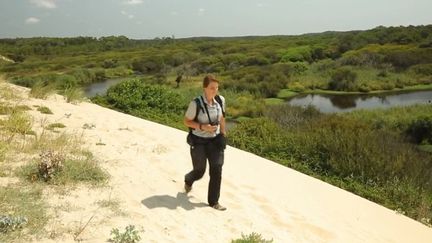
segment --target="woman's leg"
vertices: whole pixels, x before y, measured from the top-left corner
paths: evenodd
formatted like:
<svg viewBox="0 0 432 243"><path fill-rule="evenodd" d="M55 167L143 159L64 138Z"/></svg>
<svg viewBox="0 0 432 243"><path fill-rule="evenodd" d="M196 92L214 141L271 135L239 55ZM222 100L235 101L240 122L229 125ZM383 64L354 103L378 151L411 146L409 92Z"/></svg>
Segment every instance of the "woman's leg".
<svg viewBox="0 0 432 243"><path fill-rule="evenodd" d="M189 173L185 175L185 183L189 186L191 187L194 182L202 178L205 172L206 168L206 159L207 161L205 150L205 145L203 144L198 144L190 147L190 152L192 160L193 166L193 170L189 172Z"/></svg>
<svg viewBox="0 0 432 243"><path fill-rule="evenodd" d="M221 182L222 168L224 161L224 150L219 149L217 145L213 143L209 143L206 151L208 156L209 164L209 168L210 180L208 190L208 202L211 207L218 203L220 195Z"/></svg>

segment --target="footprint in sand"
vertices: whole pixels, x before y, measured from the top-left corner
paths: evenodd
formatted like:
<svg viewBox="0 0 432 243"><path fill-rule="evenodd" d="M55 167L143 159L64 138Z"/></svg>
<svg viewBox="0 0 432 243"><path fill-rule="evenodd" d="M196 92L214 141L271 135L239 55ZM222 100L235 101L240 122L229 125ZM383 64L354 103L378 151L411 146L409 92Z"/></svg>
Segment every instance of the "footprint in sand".
<svg viewBox="0 0 432 243"><path fill-rule="evenodd" d="M260 204L259 206L266 216L270 218L273 225L274 225L288 229L292 228L292 226L284 221L285 220L281 217L279 212L277 212L277 210L270 205L268 204Z"/></svg>
<svg viewBox="0 0 432 243"><path fill-rule="evenodd" d="M295 227L294 231L297 231L304 235L312 241L312 240L316 242L317 238L324 242L331 242L335 237L335 236L332 232L325 230L325 229L307 222L307 221L304 217L294 216L292 218L294 222ZM310 239L313 235L315 239Z"/></svg>
<svg viewBox="0 0 432 243"><path fill-rule="evenodd" d="M232 183L228 180L224 180L223 183L226 187L231 188L235 190L239 190L239 189L236 185Z"/></svg>
<svg viewBox="0 0 432 243"><path fill-rule="evenodd" d="M287 228L291 228L292 226L285 221L280 215L281 215L276 208L272 207L270 202L263 196L257 194L256 190L249 194L252 198L260 208L262 210L264 217L266 217L270 219L272 224L279 227Z"/></svg>

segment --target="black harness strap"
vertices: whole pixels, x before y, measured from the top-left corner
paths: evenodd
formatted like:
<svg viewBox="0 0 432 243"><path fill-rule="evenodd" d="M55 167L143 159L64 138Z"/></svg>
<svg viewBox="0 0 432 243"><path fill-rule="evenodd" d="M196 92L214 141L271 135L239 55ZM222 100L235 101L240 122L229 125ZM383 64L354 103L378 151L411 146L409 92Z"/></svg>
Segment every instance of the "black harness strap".
<svg viewBox="0 0 432 243"><path fill-rule="evenodd" d="M204 101L202 96L198 96L200 97L196 97L194 100L196 104L196 113L194 118L194 122L195 120L197 122L199 111L202 110L203 112L206 112L208 117L209 123L211 123L211 121L207 107L206 103ZM223 117L225 117L225 112L223 107L223 103L219 95L217 95L216 94L215 99L220 106L221 108ZM204 108L203 110L203 106L200 104L204 104ZM189 128L190 131L194 129L190 128ZM201 98L201 102L200 100ZM204 110L205 108L205 111ZM218 121L218 118L217 119Z"/></svg>
<svg viewBox="0 0 432 243"><path fill-rule="evenodd" d="M206 111L209 122L209 124L213 124L212 123L209 113L207 105L207 103L205 103L203 98L204 97L200 96L201 100L204 105L205 111ZM218 121L218 115L217 113L216 121Z"/></svg>

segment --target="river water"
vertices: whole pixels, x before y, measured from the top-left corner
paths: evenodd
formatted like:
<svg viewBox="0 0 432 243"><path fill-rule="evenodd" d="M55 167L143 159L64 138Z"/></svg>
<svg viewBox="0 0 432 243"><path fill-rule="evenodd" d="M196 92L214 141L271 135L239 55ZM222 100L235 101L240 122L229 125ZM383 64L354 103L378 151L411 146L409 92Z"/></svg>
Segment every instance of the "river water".
<svg viewBox="0 0 432 243"><path fill-rule="evenodd" d="M346 112L359 109L388 108L398 106L406 106L416 104L432 104L432 91L412 91L410 92L387 93L375 94L348 95L312 94L302 95L296 96L288 100L288 104L296 106L304 106L312 105L322 112L327 113L342 112ZM114 79L109 79L103 82L91 84L85 90L85 95L88 97L93 97L97 94L104 95L109 87L129 78L118 78Z"/></svg>
<svg viewBox="0 0 432 243"><path fill-rule="evenodd" d="M407 106L415 104L432 104L432 91L410 91L412 92L391 93L356 95L339 95L317 94L310 94L297 96L288 100L288 104L296 106L305 106L312 105L322 112L326 113L343 112L352 111L358 109L388 108L398 106Z"/></svg>
<svg viewBox="0 0 432 243"><path fill-rule="evenodd" d="M84 95L87 97L91 97L89 98L96 96L97 94L101 95L105 95L108 88L120 82L131 78L116 78L114 79L109 79L102 82L94 83L86 87L84 91Z"/></svg>

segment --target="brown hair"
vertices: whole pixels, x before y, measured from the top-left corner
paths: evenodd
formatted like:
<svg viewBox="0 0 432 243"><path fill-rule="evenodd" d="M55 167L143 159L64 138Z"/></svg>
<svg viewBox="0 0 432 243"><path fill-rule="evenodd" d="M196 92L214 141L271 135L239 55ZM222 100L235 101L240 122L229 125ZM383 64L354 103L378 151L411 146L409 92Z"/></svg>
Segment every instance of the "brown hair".
<svg viewBox="0 0 432 243"><path fill-rule="evenodd" d="M207 88L210 83L211 82L215 82L219 84L219 82L213 75L209 74L205 76L203 80L203 87L206 88Z"/></svg>

